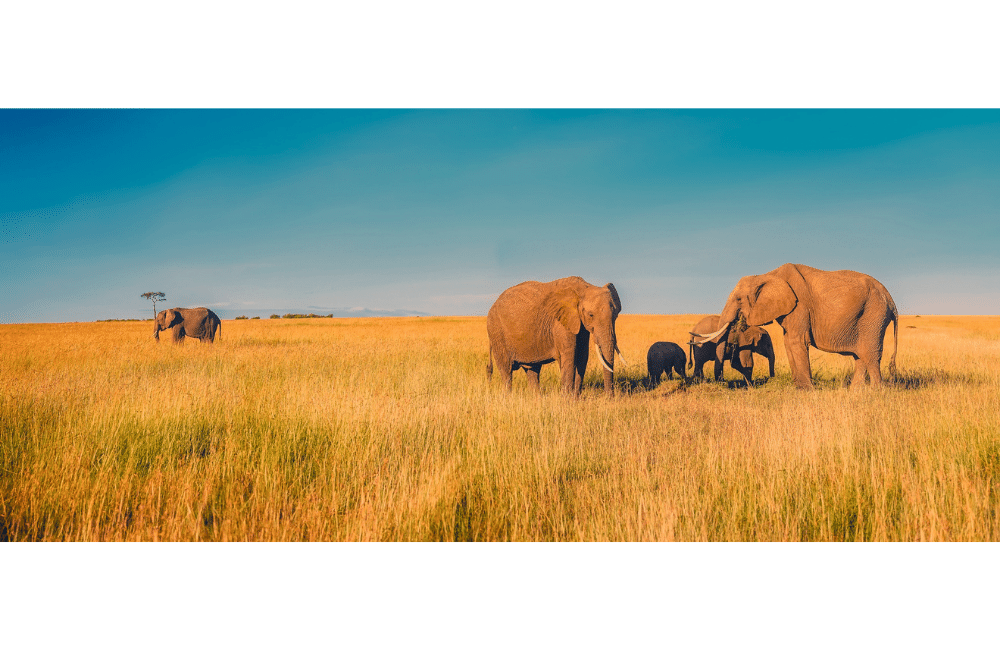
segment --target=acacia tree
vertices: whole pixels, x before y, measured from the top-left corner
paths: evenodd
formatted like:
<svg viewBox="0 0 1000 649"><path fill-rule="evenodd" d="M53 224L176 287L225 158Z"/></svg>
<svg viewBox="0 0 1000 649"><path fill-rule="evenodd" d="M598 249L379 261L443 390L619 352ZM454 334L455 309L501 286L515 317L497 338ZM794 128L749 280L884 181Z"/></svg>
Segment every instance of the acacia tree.
<svg viewBox="0 0 1000 649"><path fill-rule="evenodd" d="M165 293L161 292L148 292L141 294L141 297L151 300L153 302L154 314L154 320L156 317L156 302L165 300Z"/></svg>

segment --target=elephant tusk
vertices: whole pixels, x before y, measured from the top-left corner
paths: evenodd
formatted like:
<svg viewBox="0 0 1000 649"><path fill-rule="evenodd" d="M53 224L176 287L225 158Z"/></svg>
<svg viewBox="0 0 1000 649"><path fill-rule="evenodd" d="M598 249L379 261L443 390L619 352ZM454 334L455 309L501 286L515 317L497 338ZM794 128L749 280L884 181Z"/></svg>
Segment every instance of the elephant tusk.
<svg viewBox="0 0 1000 649"><path fill-rule="evenodd" d="M618 347L616 342L615 344L615 350L618 354L623 366L628 366L628 364L622 353Z"/></svg>
<svg viewBox="0 0 1000 649"><path fill-rule="evenodd" d="M609 365L605 360L602 353L601 348L595 345L596 351L597 349L599 359L603 367L608 371L613 373L614 371L613 367L609 366Z"/></svg>
<svg viewBox="0 0 1000 649"><path fill-rule="evenodd" d="M692 336L692 343L699 344L707 342L715 342L715 339L721 336L729 327L731 323L728 323L719 330L709 334L698 334L693 332L689 332Z"/></svg>

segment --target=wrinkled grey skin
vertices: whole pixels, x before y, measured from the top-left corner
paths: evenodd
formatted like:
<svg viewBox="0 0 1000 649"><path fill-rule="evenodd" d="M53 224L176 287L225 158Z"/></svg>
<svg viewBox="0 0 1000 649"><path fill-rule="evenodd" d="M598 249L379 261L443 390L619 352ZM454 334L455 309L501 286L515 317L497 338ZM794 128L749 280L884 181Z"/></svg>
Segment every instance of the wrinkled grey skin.
<svg viewBox="0 0 1000 649"><path fill-rule="evenodd" d="M534 390L539 391L539 371L544 364L556 362L560 368L562 390L576 395L580 394L588 360L591 338L593 337L604 367L604 389L607 394L613 394L614 355L617 349L615 322L621 310L621 303L615 287L609 283L602 287L592 285L579 277L569 277L549 282L528 281L504 290L487 314L487 328L490 344L490 358L486 374L491 378L495 364L505 386L510 389L514 370L523 367Z"/></svg>
<svg viewBox="0 0 1000 649"><path fill-rule="evenodd" d="M666 373L667 379L671 379L675 370L682 379L687 379L685 371L686 356L681 346L672 342L661 341L653 344L647 352L647 368L652 386L660 383L662 373Z"/></svg>
<svg viewBox="0 0 1000 649"><path fill-rule="evenodd" d="M158 342L160 331L170 331L173 343L181 343L187 337L199 339L203 342L213 343L217 333L221 333L221 319L212 311L204 307L196 308L176 308L166 309L157 314L154 325L154 332L153 336Z"/></svg>
<svg viewBox="0 0 1000 649"><path fill-rule="evenodd" d="M856 361L850 389L862 389L867 375L873 385L880 385L882 380L880 367L885 333L890 321L894 327L893 353L889 366L890 373L895 373L895 362L898 345L898 313L892 297L884 286L869 275L849 270L824 271L801 264L785 264L768 273L741 278L730 295L720 315L719 326L726 329L699 340L716 342L727 335L727 331L743 319L750 326L761 326L773 321L778 323L784 331L784 342L796 388L813 390L808 347L851 357Z"/></svg>
<svg viewBox="0 0 1000 649"><path fill-rule="evenodd" d="M753 353L764 356L768 361L770 378L775 376L774 366L775 356L771 338L767 331L758 326L750 327L735 326L730 328L725 341L698 343L694 334L707 334L719 329L719 316L707 316L697 323L692 330L692 337L689 345L691 349L689 366L694 365L693 379L703 379L703 365L710 361L714 361L714 377L717 382L722 380L724 362L729 361L732 367L743 375L747 385L752 385L752 376L754 364Z"/></svg>

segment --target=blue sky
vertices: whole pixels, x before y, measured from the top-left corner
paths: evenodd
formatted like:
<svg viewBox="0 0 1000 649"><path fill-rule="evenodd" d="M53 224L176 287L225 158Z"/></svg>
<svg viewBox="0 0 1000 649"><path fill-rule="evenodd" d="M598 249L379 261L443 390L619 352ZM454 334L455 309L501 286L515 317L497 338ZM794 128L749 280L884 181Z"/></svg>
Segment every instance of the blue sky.
<svg viewBox="0 0 1000 649"><path fill-rule="evenodd" d="M902 313L1000 314L1000 110L754 110L0 110L0 322L51 322L152 316L143 291L165 291L168 306L209 306L223 315L366 310L483 315L501 290L523 280L580 275L595 284L615 282L627 313L717 313L739 276L764 272L790 260L826 269L849 268L871 274L887 285Z"/></svg>

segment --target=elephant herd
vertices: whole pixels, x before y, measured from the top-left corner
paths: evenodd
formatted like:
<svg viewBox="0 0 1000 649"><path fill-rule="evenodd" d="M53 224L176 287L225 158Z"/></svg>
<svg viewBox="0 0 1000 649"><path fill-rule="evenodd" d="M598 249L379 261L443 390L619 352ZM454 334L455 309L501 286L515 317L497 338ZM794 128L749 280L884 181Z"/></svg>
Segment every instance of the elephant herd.
<svg viewBox="0 0 1000 649"><path fill-rule="evenodd" d="M770 272L741 278L729 296L719 316L709 316L698 322L690 333L688 367L694 367L693 378L701 378L704 363L713 360L715 380L721 380L723 365L727 360L751 385L754 353L768 359L770 376L774 377L774 352L770 336L761 326L775 322L782 328L785 348L796 388L813 389L808 347L853 358L856 364L851 389L860 389L868 378L872 385L880 385L883 340L890 321L893 325L893 351L888 370L894 374L898 341L898 311L886 287L869 275L849 270L827 271L789 262ZM559 365L562 390L579 396L588 361L591 335L603 370L604 392L613 394L615 353L620 357L614 324L623 307L613 284L597 287L576 276L548 282L526 281L502 292L487 314L489 349L488 377L497 369L505 386L510 389L513 372L523 367L533 388L538 389L540 367L553 361ZM663 341L652 344L647 355L647 368L651 383L658 383L662 374L676 372L685 379L685 353L679 344Z"/></svg>
<svg viewBox="0 0 1000 649"><path fill-rule="evenodd" d="M774 351L770 335L761 327L774 321L782 328L785 348L796 388L812 389L809 347L854 358L855 366L851 389L861 388L868 378L873 385L880 385L883 340L890 321L893 325L893 351L888 370L894 374L898 340L898 312L887 288L869 275L849 270L825 271L791 262L764 274L743 277L738 281L718 316L708 316L696 324L690 333L688 358L679 344L663 341L652 344L647 355L647 368L651 384L657 384L664 372L671 378L673 370L686 380L685 362L694 369L692 378L702 378L704 363L714 361L714 379L721 380L724 362L729 362L751 385L754 353L768 359L770 377L774 377ZM504 290L488 312L486 323L489 340L488 377L497 369L505 387L510 388L514 371L523 367L532 386L538 390L541 366L554 362L559 366L562 391L580 395L593 340L603 372L604 391L613 394L615 354L624 361L618 346L615 323L623 307L614 284L595 286L576 276L547 282L527 281ZM158 341L160 331L171 331L173 342L181 342L188 337L211 343L221 330L221 319L208 308L168 308L156 315L153 335Z"/></svg>

